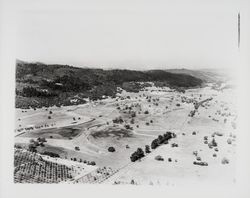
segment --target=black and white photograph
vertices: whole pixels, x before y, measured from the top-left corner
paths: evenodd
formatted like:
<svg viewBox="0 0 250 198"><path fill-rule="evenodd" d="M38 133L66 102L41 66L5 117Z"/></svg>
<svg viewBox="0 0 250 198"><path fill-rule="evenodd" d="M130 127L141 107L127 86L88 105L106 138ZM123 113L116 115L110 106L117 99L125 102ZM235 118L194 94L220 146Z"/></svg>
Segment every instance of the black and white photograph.
<svg viewBox="0 0 250 198"><path fill-rule="evenodd" d="M211 192L199 196L228 197L246 197L250 196L246 186L249 181L249 155L248 151L249 131L246 112L249 106L245 106L249 98L247 91L249 85L245 77L249 76L249 8L250 4L246 1L153 1L143 0L113 1L31 1L1 1L1 44L1 121L1 170L0 197L18 197L18 191L10 189L26 189L19 197L28 197L35 196L35 188L40 190L57 184L55 188L62 192L68 188L111 188L153 189L158 188L165 190L174 189L179 193L181 188L194 187L199 191L199 186L204 186ZM70 196L79 196L81 192L76 190ZM49 192L46 197L56 196L55 192ZM38 197L43 196L37 191ZM105 197L100 194L96 197Z"/></svg>

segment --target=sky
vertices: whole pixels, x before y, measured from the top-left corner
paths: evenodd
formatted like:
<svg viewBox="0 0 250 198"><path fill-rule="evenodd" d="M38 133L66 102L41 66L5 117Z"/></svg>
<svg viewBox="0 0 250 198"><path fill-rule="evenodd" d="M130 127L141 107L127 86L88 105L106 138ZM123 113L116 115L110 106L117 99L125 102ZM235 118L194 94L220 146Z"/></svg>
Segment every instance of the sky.
<svg viewBox="0 0 250 198"><path fill-rule="evenodd" d="M146 1L130 0L124 1L114 0L101 1L94 0L90 1L74 1L70 3L63 1L52 3L48 1L38 4L32 3L20 4L17 14L16 49L16 58L26 61L35 61L47 63L67 64L82 67L121 68L133 69L174 68L187 68L191 69L208 68L230 68L235 66L238 52L237 41L237 15L239 10L234 1L190 1Z"/></svg>

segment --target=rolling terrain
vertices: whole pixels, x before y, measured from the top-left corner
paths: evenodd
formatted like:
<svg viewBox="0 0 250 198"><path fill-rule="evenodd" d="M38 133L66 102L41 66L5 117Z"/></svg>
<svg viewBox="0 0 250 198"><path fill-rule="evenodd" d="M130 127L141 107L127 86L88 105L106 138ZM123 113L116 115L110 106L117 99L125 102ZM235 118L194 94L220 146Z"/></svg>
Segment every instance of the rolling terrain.
<svg viewBox="0 0 250 198"><path fill-rule="evenodd" d="M38 63L40 66L23 63L25 64L17 66L17 91L22 92L24 87L34 87L38 91L46 88L48 94L36 96L17 94L17 103L20 104L19 98L25 100L16 110L15 149L15 182L20 183L32 182L37 183L95 183L118 184L173 185L183 185L187 182L212 182L235 183L235 170L237 122L237 113L233 88L217 81L209 82L184 74L173 74L159 70L143 71L84 69L58 65L48 66ZM43 103L51 98L56 98L57 103ZM110 88L114 95L104 94ZM30 105L33 100L37 100L37 105L33 106ZM49 175L44 174L44 170L51 170ZM93 81L99 78L101 84L97 85L98 81ZM54 88L56 84L64 87ZM33 108L23 108L27 105ZM85 101L78 102L78 98ZM41 84L45 79L47 83ZM94 93L101 97L95 97ZM64 100L70 102L64 104ZM73 90L68 88L74 86ZM90 79L91 75L96 76ZM38 94L35 90L33 94Z"/></svg>
<svg viewBox="0 0 250 198"><path fill-rule="evenodd" d="M202 86L203 82L201 79L185 74L175 74L160 70L141 71L123 70L109 70L97 69L79 68L66 65L47 65L40 63L28 63L18 60L16 67L16 108L21 108L26 109L30 107L34 108L43 106L47 107L55 105L60 106L83 104L86 102L86 98L93 100L101 99L108 96L115 97L118 86L128 91L137 92L145 85L139 84L139 82L162 82L157 84L160 86L167 86L178 89L182 88L183 89Z"/></svg>

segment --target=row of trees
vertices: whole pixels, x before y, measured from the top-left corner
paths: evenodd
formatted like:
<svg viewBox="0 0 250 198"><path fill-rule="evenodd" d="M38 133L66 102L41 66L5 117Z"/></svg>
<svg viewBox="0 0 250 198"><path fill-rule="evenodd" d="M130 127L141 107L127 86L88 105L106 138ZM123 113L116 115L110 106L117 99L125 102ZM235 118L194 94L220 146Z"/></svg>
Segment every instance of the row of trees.
<svg viewBox="0 0 250 198"><path fill-rule="evenodd" d="M166 132L165 134L157 136L159 137L155 139L151 142L151 149L155 149L156 148L162 144L167 144L169 139L176 137L176 134L171 132Z"/></svg>
<svg viewBox="0 0 250 198"><path fill-rule="evenodd" d="M168 142L171 138L175 138L176 136L176 134L168 131L169 132L164 133L163 135L159 135L158 138L154 139L151 143L151 149L155 149L159 146L163 144L169 143ZM131 154L130 158L132 162L134 162L140 159L146 155L144 154L146 153L150 153L151 151L150 152L150 147L149 145L145 145L145 152L140 148L138 148L135 152Z"/></svg>

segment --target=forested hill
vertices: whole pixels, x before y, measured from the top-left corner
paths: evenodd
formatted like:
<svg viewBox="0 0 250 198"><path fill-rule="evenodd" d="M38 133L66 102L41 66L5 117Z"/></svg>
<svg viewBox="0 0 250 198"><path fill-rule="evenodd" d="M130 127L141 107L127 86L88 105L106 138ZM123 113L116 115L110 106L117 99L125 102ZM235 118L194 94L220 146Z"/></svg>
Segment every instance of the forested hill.
<svg viewBox="0 0 250 198"><path fill-rule="evenodd" d="M40 63L28 63L21 61L17 61L16 70L16 107L25 108L29 106L40 106L42 105L49 106L55 103L54 98L60 98L59 100L60 104L67 105L64 100L68 101L70 97L81 94L84 97L88 97L91 99L99 99L102 95L111 96L115 96L117 87L128 88L129 91L134 90L129 88L137 82L160 82L172 88L188 88L201 86L203 81L201 79L185 74L177 74L168 72L161 70L137 71L131 70L117 70L119 69L112 70L94 69L73 67L66 65L48 65ZM36 98L37 104L28 102L30 100Z"/></svg>

